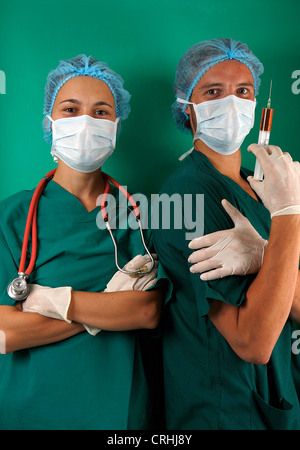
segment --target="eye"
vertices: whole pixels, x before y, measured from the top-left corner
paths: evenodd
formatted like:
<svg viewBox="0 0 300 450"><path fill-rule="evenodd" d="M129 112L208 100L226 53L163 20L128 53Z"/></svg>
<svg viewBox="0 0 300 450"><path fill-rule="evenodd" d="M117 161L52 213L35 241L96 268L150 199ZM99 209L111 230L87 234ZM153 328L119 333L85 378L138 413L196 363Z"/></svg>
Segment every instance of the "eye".
<svg viewBox="0 0 300 450"><path fill-rule="evenodd" d="M68 107L64 109L65 112L70 113L75 113L76 112L76 108L74 107Z"/></svg>
<svg viewBox="0 0 300 450"><path fill-rule="evenodd" d="M238 94L244 95L248 94L249 90L247 88L243 87L241 88L239 88L237 92L238 92Z"/></svg>
<svg viewBox="0 0 300 450"><path fill-rule="evenodd" d="M103 109L98 109L100 110L96 110L94 114L100 116L104 116L109 114L109 112Z"/></svg>
<svg viewBox="0 0 300 450"><path fill-rule="evenodd" d="M209 89L206 93L207 95L211 95L212 96L217 94L218 92L218 90L216 89Z"/></svg>

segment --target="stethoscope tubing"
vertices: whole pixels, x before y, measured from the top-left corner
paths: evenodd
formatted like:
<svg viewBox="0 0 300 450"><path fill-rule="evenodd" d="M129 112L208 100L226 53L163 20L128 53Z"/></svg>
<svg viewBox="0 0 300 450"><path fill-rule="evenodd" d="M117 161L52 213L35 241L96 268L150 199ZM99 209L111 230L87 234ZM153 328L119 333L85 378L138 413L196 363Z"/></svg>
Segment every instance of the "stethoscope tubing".
<svg viewBox="0 0 300 450"><path fill-rule="evenodd" d="M125 274L133 276L144 275L152 271L155 263L154 259L146 245L140 219L140 212L138 207L133 197L129 193L126 189L110 176L102 171L102 174L105 180L106 184L100 207L101 207L101 213L107 229L110 234L114 246L115 256L115 263L119 271ZM151 264L149 270L146 266L140 269L136 270L132 270L125 269L120 267L118 263L118 251L116 242L113 235L112 230L109 224L108 217L105 206L110 188L109 181L117 187L127 198L133 208L139 227L142 242L144 248L150 259Z"/></svg>
<svg viewBox="0 0 300 450"><path fill-rule="evenodd" d="M103 219L110 234L114 246L115 256L115 263L119 271L130 276L135 276L144 275L151 272L155 264L154 259L146 245L140 220L140 211L133 197L119 183L106 173L102 172L105 182L105 189L100 206ZM127 197L133 208L138 223L143 246L150 259L150 267L144 266L136 270L128 270L120 267L118 261L118 252L117 245L112 232L108 219L108 214L105 207L110 187L109 181L113 184ZM40 197L46 185L54 176L56 169L53 169L45 175L36 188L32 197L30 204L25 227L18 274L19 278L13 280L8 287L7 292L10 297L17 301L22 301L27 297L29 290L27 285L27 281L34 268L37 255L37 210ZM30 260L28 266L25 271L25 266L27 254L30 232L31 230L31 251ZM23 292L18 292L19 286L22 286Z"/></svg>
<svg viewBox="0 0 300 450"><path fill-rule="evenodd" d="M43 190L44 190L45 186L53 177L55 173L55 169L51 170L53 171L48 172L44 178L40 181L32 197L27 218L23 240L20 263L19 268L19 273L23 273L29 277L34 267L36 261L37 251L37 209L39 200ZM27 256L28 243L31 227L32 229L32 245L30 261L28 266L26 270L25 269L26 256Z"/></svg>

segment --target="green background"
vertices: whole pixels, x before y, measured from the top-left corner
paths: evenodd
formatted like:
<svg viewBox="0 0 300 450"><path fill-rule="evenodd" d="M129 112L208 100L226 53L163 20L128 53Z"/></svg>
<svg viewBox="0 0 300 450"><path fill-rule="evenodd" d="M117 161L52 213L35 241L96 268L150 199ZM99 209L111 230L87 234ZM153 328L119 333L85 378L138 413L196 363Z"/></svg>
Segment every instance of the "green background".
<svg viewBox="0 0 300 450"><path fill-rule="evenodd" d="M20 190L33 188L48 170L56 167L50 155L50 147L43 140L42 121L44 86L48 72L57 66L60 59L66 59L83 52L108 63L112 69L121 74L125 81L125 87L132 95L130 116L123 124L116 150L102 168L134 192L153 193L158 192L164 179L180 164L178 157L192 146L191 136L180 133L173 122L170 106L174 100L173 85L176 66L181 56L191 45L202 40L220 37L229 37L246 43L265 66L260 92L257 99L256 120L254 128L243 144L243 166L254 168L255 158L245 150L251 142L257 142L261 108L266 106L270 82L273 79L272 104L274 112L271 142L292 154L294 159L300 160L300 131L299 114L300 96L292 93L292 73L300 68L299 20L300 14L300 0L254 0L245 2L232 0L106 0L75 0L29 1L3 0L0 5L0 69L6 74L6 94L0 95L0 145L1 157L0 200Z"/></svg>

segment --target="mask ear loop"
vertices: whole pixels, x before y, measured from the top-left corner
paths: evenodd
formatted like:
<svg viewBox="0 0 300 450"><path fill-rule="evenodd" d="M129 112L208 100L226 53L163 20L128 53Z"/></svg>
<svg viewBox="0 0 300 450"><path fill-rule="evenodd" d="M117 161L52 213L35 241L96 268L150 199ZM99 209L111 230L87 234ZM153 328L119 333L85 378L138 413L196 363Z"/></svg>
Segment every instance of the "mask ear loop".
<svg viewBox="0 0 300 450"><path fill-rule="evenodd" d="M58 163L58 158L54 155L53 155L52 151L53 145L51 149L51 154L55 163ZM54 123L55 122L50 115L46 115L46 118L52 123ZM53 134L53 131L52 132Z"/></svg>
<svg viewBox="0 0 300 450"><path fill-rule="evenodd" d="M195 105L195 103L187 101L188 100L184 100L180 98L178 98L176 99L178 103L184 104Z"/></svg>
<svg viewBox="0 0 300 450"><path fill-rule="evenodd" d="M114 123L115 125L115 131L113 143L113 146L115 149L117 136L118 132L118 129L120 121L119 117L117 117Z"/></svg>
<svg viewBox="0 0 300 450"><path fill-rule="evenodd" d="M186 100L180 99L182 98L176 98L177 102L183 104L192 105L194 109L194 112L196 116L196 122L197 120L196 129L195 136L196 136L198 129L198 123L200 123L200 121L198 116L197 109L196 108L197 104L190 102ZM182 155L179 159L180 160L184 159L193 149L190 150L190 151ZM195 140L195 138L194 136L193 142L198 139L199 139L198 136Z"/></svg>

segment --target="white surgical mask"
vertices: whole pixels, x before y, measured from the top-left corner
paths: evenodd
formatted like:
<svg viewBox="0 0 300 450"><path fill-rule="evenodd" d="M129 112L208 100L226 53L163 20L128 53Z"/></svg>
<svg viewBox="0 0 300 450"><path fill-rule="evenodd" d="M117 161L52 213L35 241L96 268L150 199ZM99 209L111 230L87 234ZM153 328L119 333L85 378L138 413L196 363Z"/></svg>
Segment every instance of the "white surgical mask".
<svg viewBox="0 0 300 450"><path fill-rule="evenodd" d="M94 171L101 167L108 157L113 153L116 142L117 125L119 118L114 122L109 120L93 118L87 115L76 116L78 117L62 118L54 121L50 116L47 116L52 123L52 146L51 153L54 158L59 158L70 167L80 172L89 173Z"/></svg>
<svg viewBox="0 0 300 450"><path fill-rule="evenodd" d="M196 132L194 136L194 142L198 139L202 140L205 144L219 154L228 155L232 154L238 150L242 144L245 138L252 128L254 124L256 101L242 99L234 95L230 95L221 99L208 101L197 104L193 103L177 98L177 102L193 105L197 121L197 125Z"/></svg>

